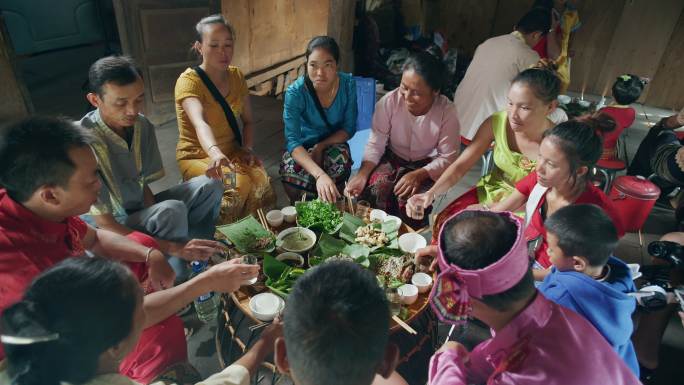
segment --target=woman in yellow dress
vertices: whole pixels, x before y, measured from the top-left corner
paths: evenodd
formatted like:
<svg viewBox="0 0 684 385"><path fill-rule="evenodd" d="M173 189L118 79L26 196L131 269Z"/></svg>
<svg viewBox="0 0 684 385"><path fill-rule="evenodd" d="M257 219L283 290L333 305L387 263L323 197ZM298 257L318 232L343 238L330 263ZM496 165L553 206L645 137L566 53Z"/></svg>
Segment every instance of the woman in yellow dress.
<svg viewBox="0 0 684 385"><path fill-rule="evenodd" d="M234 171L235 185L227 185L222 202L219 224L231 223L261 208L268 208L274 206L275 198L266 170L252 150L254 134L253 121L247 86L243 75L237 67L230 66L234 47L234 28L218 13L202 19L196 25L197 39L193 47L203 60L199 66L186 69L177 80L175 88L175 104L179 130L176 158L184 181L202 174L215 178L222 178ZM237 122L242 120L242 131Z"/></svg>

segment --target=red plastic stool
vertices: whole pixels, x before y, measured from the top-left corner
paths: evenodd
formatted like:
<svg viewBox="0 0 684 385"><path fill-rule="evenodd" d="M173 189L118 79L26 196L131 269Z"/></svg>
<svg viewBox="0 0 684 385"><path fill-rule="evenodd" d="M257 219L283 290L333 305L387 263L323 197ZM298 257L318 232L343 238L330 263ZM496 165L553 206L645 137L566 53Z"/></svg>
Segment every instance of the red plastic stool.
<svg viewBox="0 0 684 385"><path fill-rule="evenodd" d="M640 176L620 176L615 179L611 190L609 196L616 208L626 232L638 232L640 245L643 245L641 230L656 201L659 197L661 192L659 187L648 180Z"/></svg>

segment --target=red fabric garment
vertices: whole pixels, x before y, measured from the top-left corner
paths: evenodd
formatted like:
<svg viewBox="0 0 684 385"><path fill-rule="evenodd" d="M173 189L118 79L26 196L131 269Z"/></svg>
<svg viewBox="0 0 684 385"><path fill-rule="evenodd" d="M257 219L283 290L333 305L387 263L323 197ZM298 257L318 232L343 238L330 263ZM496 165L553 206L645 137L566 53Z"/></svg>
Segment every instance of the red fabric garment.
<svg viewBox="0 0 684 385"><path fill-rule="evenodd" d="M548 58L547 43L548 38L545 34L535 45L535 46L531 48L536 52L537 52L540 58L540 59L544 59Z"/></svg>
<svg viewBox="0 0 684 385"><path fill-rule="evenodd" d="M10 198L4 189L0 189L0 283L0 314L8 307L21 299L25 290L36 276L56 264L68 258L83 255L85 251L81 242L88 230L88 225L77 217L71 217L60 223L48 221L38 216ZM120 366L121 373L141 383L147 383L170 366L179 362L187 361L187 350L182 321L174 315L159 323L144 330L137 346L125 359ZM147 266L143 263L127 263L143 286L147 278ZM157 247L156 241L147 235L134 232L128 237L148 247ZM5 358L4 350L0 344L0 360Z"/></svg>
<svg viewBox="0 0 684 385"><path fill-rule="evenodd" d="M144 330L135 348L122 362L119 367L120 373L136 381L144 384L150 382L171 366L175 364L188 361L187 346L185 337L183 320L175 314L166 319ZM136 276L141 284L145 293L148 294L154 291L148 279L148 269L145 263L128 262L126 263ZM159 247L155 239L148 235L140 232L132 232L126 236L132 240L145 246L155 248Z"/></svg>
<svg viewBox="0 0 684 385"><path fill-rule="evenodd" d="M477 187L474 187L467 191L450 203L439 213L435 219L432 231L432 238L431 245L437 245L439 233L444 222L452 216L464 210L471 205L478 204L479 202L477 191Z"/></svg>
<svg viewBox="0 0 684 385"><path fill-rule="evenodd" d="M540 200L532 218L529 223L525 231L525 238L529 242L540 237L542 242L535 252L535 259L545 268L551 267L551 263L547 251L548 246L546 237L547 235L540 209L545 202L545 194ZM599 189L588 181L585 190L574 203L577 204L594 204L602 208L612 220L617 229L618 237L624 236L624 227L618 214L616 209L613 204L603 191ZM528 198L537 182L537 174L535 170L516 184L516 189Z"/></svg>
<svg viewBox="0 0 684 385"><path fill-rule="evenodd" d="M605 133L603 137L604 143L603 142L604 153L601 159L614 159L615 157L617 143L618 139L624 130L633 124L635 120L636 113L634 109L630 107L624 107L608 106L599 110L599 113L604 113L612 117L616 121L616 126L613 131Z"/></svg>

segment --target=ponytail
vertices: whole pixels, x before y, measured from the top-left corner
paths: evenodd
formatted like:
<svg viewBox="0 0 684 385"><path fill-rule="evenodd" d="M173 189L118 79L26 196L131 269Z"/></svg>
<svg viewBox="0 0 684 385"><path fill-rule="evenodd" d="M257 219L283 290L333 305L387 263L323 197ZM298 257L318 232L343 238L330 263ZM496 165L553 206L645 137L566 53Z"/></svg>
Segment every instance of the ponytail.
<svg viewBox="0 0 684 385"><path fill-rule="evenodd" d="M554 63L546 61L540 61L532 67L521 72L514 78L511 84L521 83L530 88L536 98L547 104L549 104L556 100L560 92L561 83L556 71L557 67Z"/></svg>
<svg viewBox="0 0 684 385"><path fill-rule="evenodd" d="M22 301L6 309L2 317L2 340L7 357L11 357L11 365L7 368L11 384L24 385L59 385L61 376L59 374L60 369L58 360L52 358L57 349L59 335L45 328L46 317L36 306L32 301Z"/></svg>
<svg viewBox="0 0 684 385"><path fill-rule="evenodd" d="M119 263L99 258L70 258L41 274L26 291L24 299L5 310L0 319L0 332L8 363L8 373L13 385L57 385L61 382L82 383L89 381L96 375L100 355L129 336L133 328L133 314L141 296L139 285L128 269Z"/></svg>
<svg viewBox="0 0 684 385"><path fill-rule="evenodd" d="M576 173L579 168L585 166L590 169L595 166L602 153L603 141L603 135L615 129L616 124L612 117L603 113L596 113L592 115L588 115L572 120L561 123L544 133L543 137L553 141L560 151L563 152L570 165L570 172L571 178L575 178L573 185L577 182L576 177ZM581 182L585 182L587 173Z"/></svg>

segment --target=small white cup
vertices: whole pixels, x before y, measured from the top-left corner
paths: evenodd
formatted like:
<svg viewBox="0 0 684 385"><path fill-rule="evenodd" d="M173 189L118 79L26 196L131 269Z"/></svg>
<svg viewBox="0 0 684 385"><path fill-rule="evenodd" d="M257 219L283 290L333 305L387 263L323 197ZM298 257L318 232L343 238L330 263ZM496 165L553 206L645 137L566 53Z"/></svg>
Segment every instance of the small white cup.
<svg viewBox="0 0 684 385"><path fill-rule="evenodd" d="M398 288L402 303L408 305L413 304L417 300L419 291L418 287L412 284L404 284Z"/></svg>
<svg viewBox="0 0 684 385"><path fill-rule="evenodd" d="M400 249L405 252L410 253L415 253L419 249L423 248L427 246L427 242L425 238L421 235L417 233L405 233L400 236L398 240L398 244Z"/></svg>
<svg viewBox="0 0 684 385"><path fill-rule="evenodd" d="M266 215L266 219L268 223L271 227L278 227L282 225L284 218L284 216L281 210L270 210Z"/></svg>
<svg viewBox="0 0 684 385"><path fill-rule="evenodd" d="M412 276L411 283L417 287L420 293L424 293L428 291L432 285L432 277L425 273L420 272L416 273Z"/></svg>
<svg viewBox="0 0 684 385"><path fill-rule="evenodd" d="M383 223L387 215L385 211L378 209L374 209L370 211L370 213L369 218L371 222L378 222Z"/></svg>
<svg viewBox="0 0 684 385"><path fill-rule="evenodd" d="M297 215L296 208L293 206L286 206L280 210L284 216L284 218L285 222L289 223L293 223L296 221Z"/></svg>

